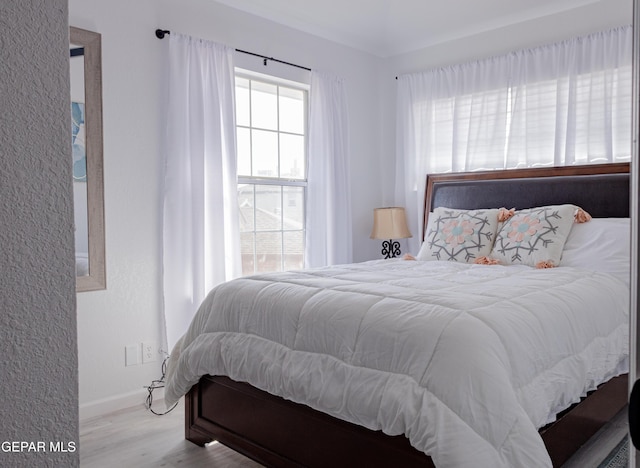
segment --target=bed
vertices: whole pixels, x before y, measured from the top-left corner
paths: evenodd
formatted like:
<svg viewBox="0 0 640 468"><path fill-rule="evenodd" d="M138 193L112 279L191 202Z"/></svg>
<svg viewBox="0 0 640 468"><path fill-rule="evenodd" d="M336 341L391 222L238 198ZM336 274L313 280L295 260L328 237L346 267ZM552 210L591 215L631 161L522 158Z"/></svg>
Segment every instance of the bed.
<svg viewBox="0 0 640 468"><path fill-rule="evenodd" d="M238 280L214 289L196 315L189 331L173 349L165 396L170 404L185 392L185 438L201 446L214 439L268 466L560 466L591 436L626 405L627 396L625 349L617 346L627 338L628 285L621 276L580 268L585 255L574 255L576 267L537 269L524 266L460 265L450 262L375 261L302 272ZM583 208L595 218L629 218L629 167L626 163L559 168L547 168L428 176L425 198L425 233L429 232L429 213L441 207L464 210L510 208L522 209L569 203ZM537 335L551 347L566 335L567 343L584 340L578 357L568 356L551 372L538 365L546 359L543 352L503 351L503 341L516 348L529 344L530 338L512 336L507 329L518 325L521 316L508 310L528 310L521 299L531 293L536 302L545 301L557 291L564 304L549 303L543 310L565 318L581 312L565 308L572 302L592 303L608 313L569 324L568 332L553 328ZM529 384L535 380L564 381L564 362L578 359L582 369L593 360L599 362L574 390ZM572 328L607 329L602 338L578 338ZM464 313L451 313L453 296L467 296ZM311 289L327 295L316 308L310 307L316 294ZM265 304L260 316L252 312L254 303ZM492 294L484 295L482 281L492 285ZM385 311L391 303L398 307L390 318ZM365 295L353 302L339 302L356 294ZM536 319L522 322L522 327L536 327ZM521 367L513 358L520 355L528 361ZM428 306L423 300L424 288L430 290ZM430 314L428 325L415 318ZM406 343L418 341L417 352ZM416 289L408 290L407 281L414 283ZM604 357L594 354L604 348Z"/></svg>

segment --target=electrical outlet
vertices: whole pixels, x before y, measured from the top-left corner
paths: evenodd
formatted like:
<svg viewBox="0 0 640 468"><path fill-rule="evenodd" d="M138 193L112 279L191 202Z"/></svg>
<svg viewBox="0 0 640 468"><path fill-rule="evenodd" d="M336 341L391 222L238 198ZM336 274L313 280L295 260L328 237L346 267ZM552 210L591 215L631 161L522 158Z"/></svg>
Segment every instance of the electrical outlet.
<svg viewBox="0 0 640 468"><path fill-rule="evenodd" d="M143 364L157 361L158 355L158 350L156 342L142 342L142 360Z"/></svg>
<svg viewBox="0 0 640 468"><path fill-rule="evenodd" d="M125 347L125 366L133 366L139 364L139 347L136 345L129 345Z"/></svg>

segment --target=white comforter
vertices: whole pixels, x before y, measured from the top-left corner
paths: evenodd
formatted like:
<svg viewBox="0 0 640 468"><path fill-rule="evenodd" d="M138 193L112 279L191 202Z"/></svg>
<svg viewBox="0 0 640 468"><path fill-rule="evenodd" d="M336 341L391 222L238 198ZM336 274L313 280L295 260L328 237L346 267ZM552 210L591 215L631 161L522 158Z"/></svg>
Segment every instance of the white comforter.
<svg viewBox="0 0 640 468"><path fill-rule="evenodd" d="M225 375L348 421L393 435L405 434L413 446L431 456L438 467L525 467L552 466L537 428L554 419L554 415L600 383L625 370L628 353L628 287L610 275L572 268L538 270L522 266L501 267L439 262L388 260L303 271L260 275L228 282L215 288L205 300L184 337L175 346L170 361L165 397L167 405L177 401L204 374Z"/></svg>

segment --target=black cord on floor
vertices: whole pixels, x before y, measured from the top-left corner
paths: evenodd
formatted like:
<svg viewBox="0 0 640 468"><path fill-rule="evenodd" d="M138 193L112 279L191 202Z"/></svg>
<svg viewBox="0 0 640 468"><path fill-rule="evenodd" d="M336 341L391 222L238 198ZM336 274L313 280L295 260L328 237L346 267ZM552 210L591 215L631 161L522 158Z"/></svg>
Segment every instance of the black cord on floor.
<svg viewBox="0 0 640 468"><path fill-rule="evenodd" d="M163 360L161 369L163 374L159 380L153 380L150 386L145 387L148 391L148 395L146 399L146 408L154 414L160 416L167 414L173 410L178 405L178 401L170 408L164 412L158 412L154 411L152 407L153 401L153 391L160 388L164 388L166 372L167 361L170 357L169 355Z"/></svg>

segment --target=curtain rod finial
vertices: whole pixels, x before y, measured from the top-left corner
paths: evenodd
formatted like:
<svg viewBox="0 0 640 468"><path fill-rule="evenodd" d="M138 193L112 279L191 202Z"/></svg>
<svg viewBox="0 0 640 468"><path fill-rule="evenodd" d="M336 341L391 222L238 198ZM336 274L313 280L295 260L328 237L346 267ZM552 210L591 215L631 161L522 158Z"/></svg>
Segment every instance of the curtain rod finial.
<svg viewBox="0 0 640 468"><path fill-rule="evenodd" d="M168 30L156 29L155 34L158 39L162 39L164 38L166 34L170 34L170 31Z"/></svg>

